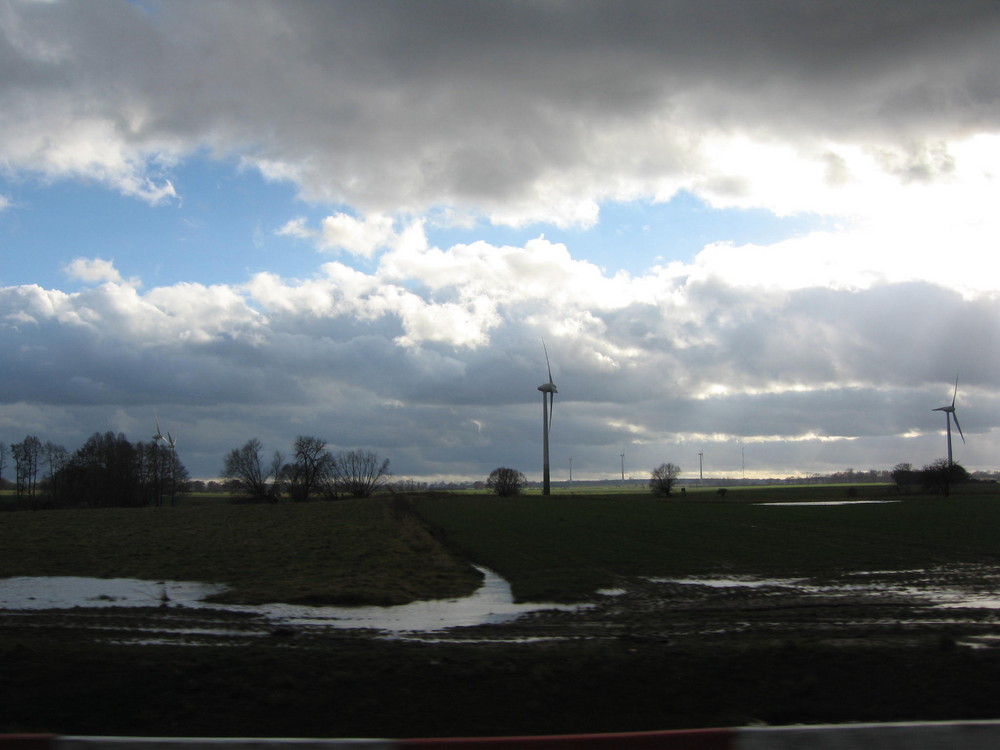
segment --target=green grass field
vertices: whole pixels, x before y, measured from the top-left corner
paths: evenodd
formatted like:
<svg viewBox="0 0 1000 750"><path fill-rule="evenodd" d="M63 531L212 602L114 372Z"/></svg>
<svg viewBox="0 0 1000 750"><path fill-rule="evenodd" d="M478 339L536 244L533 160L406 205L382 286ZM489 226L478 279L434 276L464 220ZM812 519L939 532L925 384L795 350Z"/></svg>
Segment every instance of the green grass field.
<svg viewBox="0 0 1000 750"><path fill-rule="evenodd" d="M483 564L507 578L520 601L579 601L634 576L742 575L831 577L851 571L908 569L955 563L995 561L1000 553L1000 495L994 485L972 485L951 496L908 496L895 503L828 506L764 506L758 502L845 499L845 487L757 487L732 490L721 503L716 493L687 492L685 501L657 499L648 494L526 496L504 499L483 495L447 495L270 505L231 505L207 498L173 508L66 510L0 513L0 576L72 575L206 581L230 585L224 600L244 602L385 603L454 596L472 592L480 577L468 563ZM864 497L889 497L890 488L874 486L860 493Z"/></svg>
<svg viewBox="0 0 1000 750"><path fill-rule="evenodd" d="M451 544L508 579L518 600L577 600L602 587L612 587L631 576L745 575L830 577L858 570L899 570L955 563L995 561L1000 553L1000 497L992 495L953 496L949 499L910 497L898 503L825 506L767 506L744 502L673 502L638 496L519 498L504 500L489 498L445 498L420 500L415 507ZM801 491L752 489L761 502L801 499ZM813 499L818 499L813 487L808 489Z"/></svg>
<svg viewBox="0 0 1000 750"><path fill-rule="evenodd" d="M0 576L60 575L206 581L226 584L233 588L218 600L245 603L285 602L361 604L393 604L424 598L463 595L475 589L480 579L478 572L437 543L409 512L399 512L394 502L379 499L368 501L317 502L304 504L242 505L212 503L156 508L29 511L0 513Z"/></svg>

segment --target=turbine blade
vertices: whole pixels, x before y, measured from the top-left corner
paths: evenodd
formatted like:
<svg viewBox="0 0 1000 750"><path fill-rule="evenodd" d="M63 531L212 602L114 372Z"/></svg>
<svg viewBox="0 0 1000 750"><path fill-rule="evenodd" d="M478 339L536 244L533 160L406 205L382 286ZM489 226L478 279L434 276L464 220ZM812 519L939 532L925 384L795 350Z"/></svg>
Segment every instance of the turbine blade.
<svg viewBox="0 0 1000 750"><path fill-rule="evenodd" d="M554 412L554 397L555 393L551 391L549 393L550 404L549 409L549 430L551 430L552 419Z"/></svg>
<svg viewBox="0 0 1000 750"><path fill-rule="evenodd" d="M547 352L547 348L543 338L542 342L543 346L543 350L545 354L547 368L548 374L548 381L551 385L553 382L549 358Z"/></svg>
<svg viewBox="0 0 1000 750"><path fill-rule="evenodd" d="M954 409L956 401L957 396L958 382L958 378L956 377L955 389L954 390L952 404L951 402L952 409Z"/></svg>
<svg viewBox="0 0 1000 750"><path fill-rule="evenodd" d="M964 445L965 442L964 437L959 422L957 418L957 414L953 411L950 416L954 419L955 425L959 432L959 433Z"/></svg>

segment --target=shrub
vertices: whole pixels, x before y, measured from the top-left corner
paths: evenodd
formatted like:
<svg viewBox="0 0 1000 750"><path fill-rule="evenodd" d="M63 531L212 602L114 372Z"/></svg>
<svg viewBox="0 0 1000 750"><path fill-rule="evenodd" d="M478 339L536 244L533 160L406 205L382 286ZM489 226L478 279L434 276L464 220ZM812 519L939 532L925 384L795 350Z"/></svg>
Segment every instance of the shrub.
<svg viewBox="0 0 1000 750"><path fill-rule="evenodd" d="M512 496L520 494L527 481L524 474L514 469L505 467L498 467L492 471L487 480L486 485L487 489L500 496Z"/></svg>

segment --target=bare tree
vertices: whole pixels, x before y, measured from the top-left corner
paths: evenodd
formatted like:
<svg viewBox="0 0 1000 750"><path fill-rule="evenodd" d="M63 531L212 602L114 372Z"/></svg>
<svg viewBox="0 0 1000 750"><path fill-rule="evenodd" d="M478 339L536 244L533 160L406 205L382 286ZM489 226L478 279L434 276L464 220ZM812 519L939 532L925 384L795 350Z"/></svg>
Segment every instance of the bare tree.
<svg viewBox="0 0 1000 750"><path fill-rule="evenodd" d="M69 454L66 448L47 440L43 447L43 451L48 470L45 485L53 502L58 503L62 497L61 488L60 473L69 461Z"/></svg>
<svg viewBox="0 0 1000 750"><path fill-rule="evenodd" d="M22 441L11 446L11 450L15 465L16 493L18 497L34 497L36 489L38 473L42 454L42 444L38 437L28 435Z"/></svg>
<svg viewBox="0 0 1000 750"><path fill-rule="evenodd" d="M326 442L319 438L307 436L298 436L295 441L293 449L295 461L282 467L282 476L291 500L307 500L325 484L332 479L334 471L334 457L327 448Z"/></svg>
<svg viewBox="0 0 1000 750"><path fill-rule="evenodd" d="M333 472L335 491L347 493L356 497L367 497L371 495L389 479L389 459L385 459L380 462L377 454L372 451L355 450L346 452L342 451L335 456Z"/></svg>
<svg viewBox="0 0 1000 750"><path fill-rule="evenodd" d="M651 472L651 476L649 484L654 494L663 495L669 495L681 471L680 467L672 463L664 463L657 467Z"/></svg>
<svg viewBox="0 0 1000 750"><path fill-rule="evenodd" d="M519 495L527 481L524 474L515 469L504 467L498 467L491 472L486 482L486 486L489 490L502 497Z"/></svg>
<svg viewBox="0 0 1000 750"><path fill-rule="evenodd" d="M6 443L0 441L0 480L3 480L4 472L6 468L7 462L7 453L8 449ZM0 485L2 485L2 481L0 481Z"/></svg>
<svg viewBox="0 0 1000 750"><path fill-rule="evenodd" d="M157 440L135 443L137 469L144 495L143 504L161 506L165 495L169 497L172 486L170 480L172 449Z"/></svg>
<svg viewBox="0 0 1000 750"><path fill-rule="evenodd" d="M240 448L232 450L225 458L221 476L229 481L230 487L237 492L253 498L276 500L276 488L271 481L280 472L282 461L280 454L276 452L270 467L265 468L264 464L262 443L256 438L251 438Z"/></svg>

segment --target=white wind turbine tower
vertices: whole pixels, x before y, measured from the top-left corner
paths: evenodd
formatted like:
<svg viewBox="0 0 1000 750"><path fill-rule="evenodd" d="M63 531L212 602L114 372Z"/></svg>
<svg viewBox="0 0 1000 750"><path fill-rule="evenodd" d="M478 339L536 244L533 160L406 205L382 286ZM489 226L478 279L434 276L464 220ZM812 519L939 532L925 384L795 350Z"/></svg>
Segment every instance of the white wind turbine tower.
<svg viewBox="0 0 1000 750"><path fill-rule="evenodd" d="M549 434L554 406L554 395L558 391L552 379L552 374L546 347L543 340L543 349L545 353L548 375L548 382L541 385L536 389L542 392L543 414L543 495L550 495L550 471L549 448Z"/></svg>
<svg viewBox="0 0 1000 750"><path fill-rule="evenodd" d="M947 443L947 458L949 467L953 465L951 422L953 419L958 430L963 443L965 443L961 428L958 420L955 406L957 397L958 379L956 378L955 387L951 404L931 410L934 411L943 411L946 415Z"/></svg>

